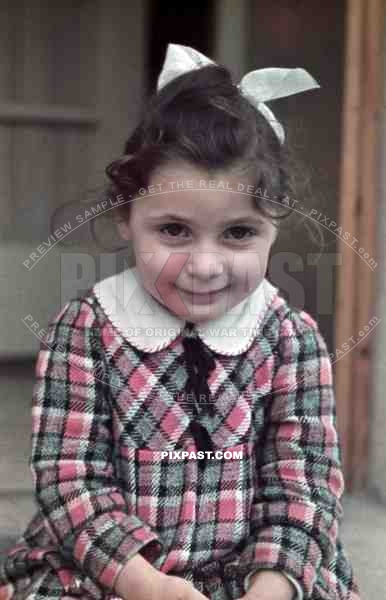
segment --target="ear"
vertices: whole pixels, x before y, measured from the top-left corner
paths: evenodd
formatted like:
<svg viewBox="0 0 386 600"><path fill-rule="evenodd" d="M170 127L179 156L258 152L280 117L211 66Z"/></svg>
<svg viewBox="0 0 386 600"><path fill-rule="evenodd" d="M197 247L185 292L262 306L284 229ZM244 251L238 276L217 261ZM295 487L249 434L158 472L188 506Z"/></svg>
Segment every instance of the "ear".
<svg viewBox="0 0 386 600"><path fill-rule="evenodd" d="M129 222L129 220L124 220L126 221L120 221L117 225L118 231L120 235L124 240L129 241L131 238L131 230Z"/></svg>

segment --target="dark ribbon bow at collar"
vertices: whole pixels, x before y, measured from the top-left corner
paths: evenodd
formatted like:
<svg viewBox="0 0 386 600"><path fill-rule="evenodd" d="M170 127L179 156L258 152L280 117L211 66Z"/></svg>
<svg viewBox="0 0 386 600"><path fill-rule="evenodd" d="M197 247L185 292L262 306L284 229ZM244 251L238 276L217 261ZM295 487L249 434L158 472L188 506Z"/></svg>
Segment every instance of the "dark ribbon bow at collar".
<svg viewBox="0 0 386 600"><path fill-rule="evenodd" d="M193 412L194 416L189 426L198 450L213 450L213 446L209 435L205 427L199 422L198 418L200 414L206 413L212 416L215 414L210 392L207 382L207 379L210 373L215 367L216 363L212 355L194 331L194 323L186 321L185 328L186 333L183 337L183 346L185 351L185 355L188 377L185 388L185 393L190 395L194 399L193 406ZM198 459L201 467L205 464L205 459Z"/></svg>

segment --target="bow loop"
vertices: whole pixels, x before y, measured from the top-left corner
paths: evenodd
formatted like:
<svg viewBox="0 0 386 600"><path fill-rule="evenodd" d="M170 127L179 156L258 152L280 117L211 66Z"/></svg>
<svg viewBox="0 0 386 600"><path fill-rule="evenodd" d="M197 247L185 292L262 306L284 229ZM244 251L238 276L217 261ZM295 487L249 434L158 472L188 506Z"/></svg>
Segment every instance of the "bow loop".
<svg viewBox="0 0 386 600"><path fill-rule="evenodd" d="M271 125L282 145L285 139L284 129L273 113L264 103L273 100L321 87L316 81L304 68L266 68L248 72L241 80L237 87L242 95L258 110ZM175 78L185 73L203 66L216 63L198 51L193 48L177 44L168 44L165 61L157 82L158 91L165 85Z"/></svg>
<svg viewBox="0 0 386 600"><path fill-rule="evenodd" d="M241 79L239 86L242 92L247 94L255 98L260 102L266 102L306 91L312 89L320 87L314 78L305 70L301 68L266 68L255 70L248 73Z"/></svg>
<svg viewBox="0 0 386 600"><path fill-rule="evenodd" d="M197 69L208 64L215 64L213 61L198 51L190 47L176 44L168 44L166 55L162 70L157 82L157 90L159 90L173 79L191 70Z"/></svg>

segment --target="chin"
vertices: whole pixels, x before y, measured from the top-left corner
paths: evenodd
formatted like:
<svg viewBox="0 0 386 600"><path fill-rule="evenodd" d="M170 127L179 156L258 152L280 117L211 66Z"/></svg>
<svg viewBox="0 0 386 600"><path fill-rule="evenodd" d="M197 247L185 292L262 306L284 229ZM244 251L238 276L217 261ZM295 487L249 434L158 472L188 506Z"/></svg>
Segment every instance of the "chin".
<svg viewBox="0 0 386 600"><path fill-rule="evenodd" d="M182 317L187 320L191 320L192 322L201 323L212 320L221 316L226 312L227 308L226 306L222 307L214 307L209 309L205 306L206 307L195 307L188 309L191 314L187 317Z"/></svg>

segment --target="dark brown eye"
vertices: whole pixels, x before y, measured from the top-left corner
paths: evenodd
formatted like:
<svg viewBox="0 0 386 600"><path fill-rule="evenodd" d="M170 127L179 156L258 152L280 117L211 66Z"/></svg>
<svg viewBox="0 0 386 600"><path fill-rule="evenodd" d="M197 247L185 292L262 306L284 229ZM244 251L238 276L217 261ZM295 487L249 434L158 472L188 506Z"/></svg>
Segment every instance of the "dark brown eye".
<svg viewBox="0 0 386 600"><path fill-rule="evenodd" d="M177 223L170 223L162 225L160 227L161 234L162 233L166 230L169 232L165 235L170 235L170 237L178 237L179 233L185 228L183 226Z"/></svg>
<svg viewBox="0 0 386 600"><path fill-rule="evenodd" d="M250 239L250 237L257 235L257 232L252 228L244 226L236 226L229 228L228 232L229 231L237 232L233 239L244 241L246 239ZM245 238L245 233L251 233L252 235L247 238Z"/></svg>

